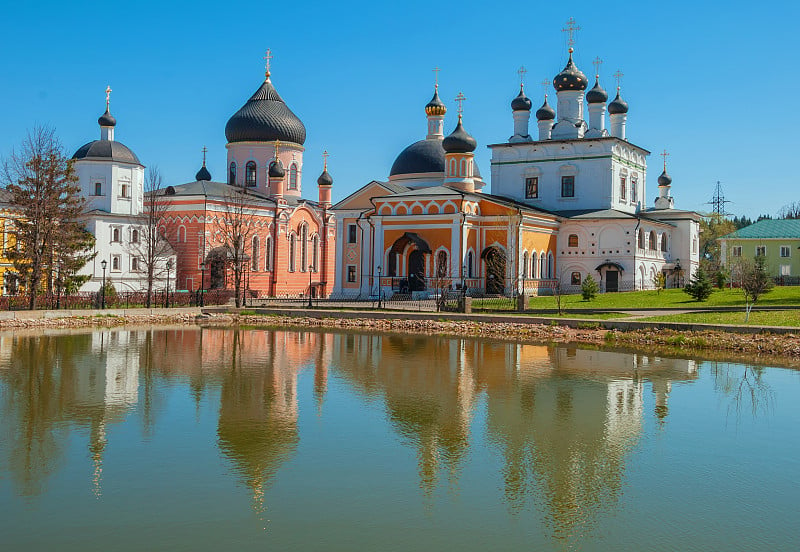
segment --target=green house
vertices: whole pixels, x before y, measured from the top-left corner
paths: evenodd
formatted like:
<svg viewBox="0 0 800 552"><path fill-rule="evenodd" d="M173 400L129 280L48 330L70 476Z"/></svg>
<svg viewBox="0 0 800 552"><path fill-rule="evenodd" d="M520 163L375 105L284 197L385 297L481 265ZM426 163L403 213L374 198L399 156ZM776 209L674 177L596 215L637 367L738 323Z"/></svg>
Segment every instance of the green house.
<svg viewBox="0 0 800 552"><path fill-rule="evenodd" d="M766 260L766 266L768 273L777 278L783 278L786 283L800 281L800 220L792 219L785 219L773 220L768 219L759 221L751 225L719 238L722 264L735 273L736 266L741 260L751 261L757 256L764 256Z"/></svg>

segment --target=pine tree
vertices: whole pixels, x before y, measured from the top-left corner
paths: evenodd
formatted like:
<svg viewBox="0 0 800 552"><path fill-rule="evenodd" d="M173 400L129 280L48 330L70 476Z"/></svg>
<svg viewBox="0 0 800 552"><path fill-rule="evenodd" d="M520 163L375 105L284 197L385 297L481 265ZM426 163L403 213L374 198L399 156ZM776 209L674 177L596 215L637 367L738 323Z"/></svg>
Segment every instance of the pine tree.
<svg viewBox="0 0 800 552"><path fill-rule="evenodd" d="M599 291L599 285L593 278L590 274L586 276L581 284L581 288L582 296L585 301L590 301L594 299Z"/></svg>
<svg viewBox="0 0 800 552"><path fill-rule="evenodd" d="M713 291L713 285L711 280L701 266L695 273L690 282L683 290L697 301L706 301Z"/></svg>

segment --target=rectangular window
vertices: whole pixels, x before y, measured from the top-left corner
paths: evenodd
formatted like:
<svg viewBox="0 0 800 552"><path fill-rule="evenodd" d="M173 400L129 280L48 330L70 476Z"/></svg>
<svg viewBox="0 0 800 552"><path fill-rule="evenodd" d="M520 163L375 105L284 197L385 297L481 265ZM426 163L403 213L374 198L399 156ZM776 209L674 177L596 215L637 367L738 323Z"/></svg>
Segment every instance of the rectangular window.
<svg viewBox="0 0 800 552"><path fill-rule="evenodd" d="M742 255L742 247L740 246L733 246L731 252L732 256L735 257L741 257Z"/></svg>
<svg viewBox="0 0 800 552"><path fill-rule="evenodd" d="M625 201L627 196L627 189L626 191L627 186L626 177L622 176L620 178L620 199L621 201Z"/></svg>
<svg viewBox="0 0 800 552"><path fill-rule="evenodd" d="M525 179L525 197L528 199L533 199L538 198L538 177L533 177Z"/></svg>
<svg viewBox="0 0 800 552"><path fill-rule="evenodd" d="M790 257L790 247L788 246L781 246L780 249L780 257L786 258Z"/></svg>
<svg viewBox="0 0 800 552"><path fill-rule="evenodd" d="M121 269L121 263L120 256L118 255L113 255L111 259L111 270L114 271L120 271Z"/></svg>
<svg viewBox="0 0 800 552"><path fill-rule="evenodd" d="M780 275L783 276L790 276L791 274L791 270L790 265L781 265L780 268Z"/></svg>
<svg viewBox="0 0 800 552"><path fill-rule="evenodd" d="M130 188L128 184L121 184L120 193L120 197L125 198L129 198L130 196Z"/></svg>
<svg viewBox="0 0 800 552"><path fill-rule="evenodd" d="M574 285L581 285L581 273L579 272L572 272L571 275L571 284Z"/></svg>
<svg viewBox="0 0 800 552"><path fill-rule="evenodd" d="M347 265L347 282L350 283L355 283L356 281L356 266L354 265Z"/></svg>
<svg viewBox="0 0 800 552"><path fill-rule="evenodd" d="M570 175L571 176L562 176L561 183L561 197L575 197L574 182L574 176Z"/></svg>
<svg viewBox="0 0 800 552"><path fill-rule="evenodd" d="M357 243L357 228L356 224L349 224L348 227L348 243L353 244Z"/></svg>
<svg viewBox="0 0 800 552"><path fill-rule="evenodd" d="M756 246L755 250L755 254L757 257L760 256L766 256L766 246Z"/></svg>
<svg viewBox="0 0 800 552"><path fill-rule="evenodd" d="M636 179L632 178L631 181L631 195L630 193L632 203L636 203L637 201L637 193L638 183Z"/></svg>
<svg viewBox="0 0 800 552"><path fill-rule="evenodd" d="M139 258L137 257L131 257L131 271L134 272L138 272L140 268L139 267Z"/></svg>
<svg viewBox="0 0 800 552"><path fill-rule="evenodd" d="M95 183L95 188L94 195L97 196L102 196L102 183L98 182Z"/></svg>

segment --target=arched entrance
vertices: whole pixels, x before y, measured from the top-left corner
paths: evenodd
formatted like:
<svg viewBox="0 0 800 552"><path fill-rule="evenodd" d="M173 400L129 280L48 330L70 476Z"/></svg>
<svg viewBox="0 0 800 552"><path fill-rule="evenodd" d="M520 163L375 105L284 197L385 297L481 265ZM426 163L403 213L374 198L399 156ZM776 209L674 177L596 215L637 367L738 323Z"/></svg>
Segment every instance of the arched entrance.
<svg viewBox="0 0 800 552"><path fill-rule="evenodd" d="M408 269L408 273L409 287L410 291L422 291L426 289L425 268L425 254L419 250L414 250L409 254Z"/></svg>
<svg viewBox="0 0 800 552"><path fill-rule="evenodd" d="M226 263L227 253L224 247L217 247L208 253L206 260L206 266L209 272L209 280L208 289L224 289L226 286Z"/></svg>
<svg viewBox="0 0 800 552"><path fill-rule="evenodd" d="M408 291L422 291L426 289L425 267L426 263L425 255L430 254L431 250L427 242L414 232L405 232L402 236L395 241L390 250L388 255L389 265L388 263L389 274L393 276L397 275L397 258L403 255L410 250L408 254L407 275Z"/></svg>
<svg viewBox="0 0 800 552"><path fill-rule="evenodd" d="M497 247L492 246L485 249L481 256L484 261L486 268L485 292L488 294L502 294L505 289L506 259L504 252Z"/></svg>

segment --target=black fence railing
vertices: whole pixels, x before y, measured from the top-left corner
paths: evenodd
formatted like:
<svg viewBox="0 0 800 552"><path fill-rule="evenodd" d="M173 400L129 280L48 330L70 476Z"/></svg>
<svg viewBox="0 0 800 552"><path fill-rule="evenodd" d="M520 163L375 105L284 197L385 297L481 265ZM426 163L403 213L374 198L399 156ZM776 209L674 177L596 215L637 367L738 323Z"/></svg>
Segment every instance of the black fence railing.
<svg viewBox="0 0 800 552"><path fill-rule="evenodd" d="M112 294L107 294L104 302L102 292L84 292L68 295L42 294L37 296L37 309L44 310L57 310L62 309L79 310L100 309L105 302L105 308L138 308L146 306L146 292L138 291L122 291ZM152 292L151 301L151 308L199 306L201 303L207 305L227 304L233 296L233 292L229 290L211 290L205 291L202 297L198 292L180 291L173 291L160 290ZM29 305L29 299L27 295L0 296L0 310L27 310Z"/></svg>

